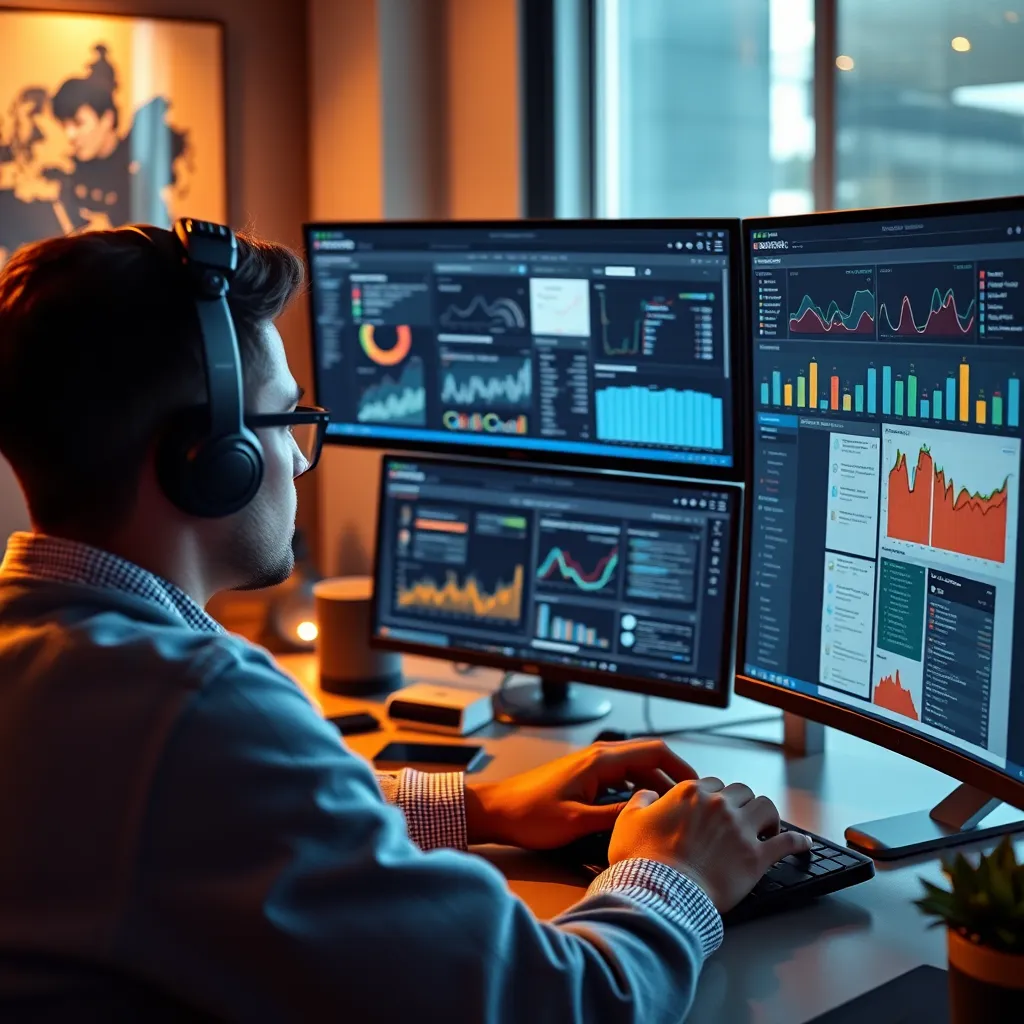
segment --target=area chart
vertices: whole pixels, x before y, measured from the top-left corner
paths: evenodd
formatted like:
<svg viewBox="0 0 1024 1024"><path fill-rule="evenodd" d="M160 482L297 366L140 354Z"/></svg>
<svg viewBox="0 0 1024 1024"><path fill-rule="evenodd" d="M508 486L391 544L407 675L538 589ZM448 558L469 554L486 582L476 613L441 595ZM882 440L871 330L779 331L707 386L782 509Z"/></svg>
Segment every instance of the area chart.
<svg viewBox="0 0 1024 1024"><path fill-rule="evenodd" d="M447 571L444 584L439 584L432 576L426 575L405 586L400 584L397 590L396 603L398 609L414 608L420 610L465 615L480 619L517 623L521 617L523 596L524 566L516 565L510 582L500 581L489 592L473 574L460 581L457 572Z"/></svg>
<svg viewBox="0 0 1024 1024"><path fill-rule="evenodd" d="M1003 564L1007 556L1008 497L1009 480L1006 476L985 494L957 484L952 474L937 463L928 447L922 446L910 460L906 452L898 450L888 474L888 505L886 521L887 537Z"/></svg>
<svg viewBox="0 0 1024 1024"><path fill-rule="evenodd" d="M375 423L399 426L423 426L426 422L426 396L422 361L417 357L412 357L396 379L386 374L363 390L358 403L357 420L361 423Z"/></svg>

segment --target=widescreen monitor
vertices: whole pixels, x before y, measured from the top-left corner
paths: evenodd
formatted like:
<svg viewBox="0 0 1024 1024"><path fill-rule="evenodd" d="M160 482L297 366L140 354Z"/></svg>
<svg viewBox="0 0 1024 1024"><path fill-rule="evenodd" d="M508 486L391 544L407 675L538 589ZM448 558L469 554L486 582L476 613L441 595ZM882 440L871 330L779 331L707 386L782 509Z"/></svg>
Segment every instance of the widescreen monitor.
<svg viewBox="0 0 1024 1024"><path fill-rule="evenodd" d="M745 221L748 268L748 357L752 360L753 424L750 477L749 565L744 577L741 693L867 737L965 781L978 790L976 813L990 796L1024 807L1024 594L1021 589L1021 377L1024 372L1024 198ZM884 856L960 839L946 827L971 825L978 816L963 799L953 822L948 811L902 823L895 832L878 823L849 832L847 838Z"/></svg>
<svg viewBox="0 0 1024 1024"><path fill-rule="evenodd" d="M741 473L736 415L743 410L734 349L739 340L738 220L706 221L327 223L305 225L305 239L310 272L313 357L318 402L332 411L327 441L397 450L436 449L467 454L597 464L613 458L658 472L693 469L723 479Z"/></svg>
<svg viewBox="0 0 1024 1024"><path fill-rule="evenodd" d="M512 686L498 696L505 719L547 724L589 721L607 712L608 702L567 685L575 681L719 706L728 704L733 668L738 557L736 551L743 491L738 485L440 458L388 455L382 464L372 632L375 645L538 675L542 685Z"/></svg>

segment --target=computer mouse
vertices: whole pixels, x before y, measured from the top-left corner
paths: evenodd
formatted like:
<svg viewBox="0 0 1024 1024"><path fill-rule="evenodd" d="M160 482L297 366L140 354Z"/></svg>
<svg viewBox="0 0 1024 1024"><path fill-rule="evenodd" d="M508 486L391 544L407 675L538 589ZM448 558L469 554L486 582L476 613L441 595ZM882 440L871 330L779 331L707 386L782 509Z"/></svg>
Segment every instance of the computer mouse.
<svg viewBox="0 0 1024 1024"><path fill-rule="evenodd" d="M622 741L628 738L627 733L619 730L607 729L599 732L595 738L594 742L617 741Z"/></svg>

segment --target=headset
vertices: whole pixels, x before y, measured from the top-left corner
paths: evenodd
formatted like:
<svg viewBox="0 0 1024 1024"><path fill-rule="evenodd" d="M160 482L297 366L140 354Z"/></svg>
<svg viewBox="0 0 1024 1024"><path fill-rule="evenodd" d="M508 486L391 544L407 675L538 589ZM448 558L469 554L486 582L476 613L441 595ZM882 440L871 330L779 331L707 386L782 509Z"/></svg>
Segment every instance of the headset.
<svg viewBox="0 0 1024 1024"><path fill-rule="evenodd" d="M173 231L177 253L191 286L201 334L203 362L208 396L205 409L188 411L176 418L158 444L156 462L157 477L168 499L183 512L196 517L219 518L233 514L249 504L260 487L265 470L261 443L244 422L243 377L237 337L228 302L231 281L238 262L238 244L230 227L184 217L176 222Z"/></svg>

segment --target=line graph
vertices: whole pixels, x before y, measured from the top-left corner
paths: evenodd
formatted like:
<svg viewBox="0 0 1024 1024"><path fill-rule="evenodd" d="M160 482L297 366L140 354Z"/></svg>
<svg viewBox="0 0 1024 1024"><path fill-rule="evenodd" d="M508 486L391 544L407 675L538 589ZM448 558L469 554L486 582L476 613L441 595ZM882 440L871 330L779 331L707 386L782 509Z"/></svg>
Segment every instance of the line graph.
<svg viewBox="0 0 1024 1024"><path fill-rule="evenodd" d="M830 301L824 310L808 295L804 295L796 312L790 315L790 332L794 334L860 334L873 335L875 330L875 295L870 289L858 289L854 294L848 310L844 311L835 300Z"/></svg>
<svg viewBox="0 0 1024 1024"><path fill-rule="evenodd" d="M411 609L468 616L473 618L517 624L520 620L522 612L524 569L523 565L515 565L510 580L499 580L489 589L473 574L469 574L461 581L457 572L448 569L442 584L433 575L426 573L411 581L399 580L395 601L398 610Z"/></svg>
<svg viewBox="0 0 1024 1024"><path fill-rule="evenodd" d="M412 426L426 426L426 396L423 363L419 357L413 357L406 364L396 379L387 374L375 380L363 390L358 402L357 421L361 423L371 423Z"/></svg>
<svg viewBox="0 0 1024 1024"><path fill-rule="evenodd" d="M466 407L507 408L529 408L532 394L532 362L530 358L499 356L484 362L480 360L446 362L441 387L442 404Z"/></svg>
<svg viewBox="0 0 1024 1024"><path fill-rule="evenodd" d="M710 284L700 286L703 290L683 291L677 286L669 291L650 280L595 281L592 289L595 317L595 354L607 359L641 360L666 366L689 366L718 361L720 354L719 326L720 322L718 286Z"/></svg>
<svg viewBox="0 0 1024 1024"><path fill-rule="evenodd" d="M923 321L919 320L911 304L909 297L905 296L901 300L897 322L893 324L889 311L884 304L879 309L890 331L899 336L918 335L939 335L946 336L958 334L963 335L970 333L974 323L975 301L971 299L964 314L958 311L954 292L951 288L943 295L935 288L926 316Z"/></svg>
<svg viewBox="0 0 1024 1024"><path fill-rule="evenodd" d="M902 265L878 268L879 336L898 338L943 338L960 339L972 333L976 319L976 285L973 264L934 264Z"/></svg>
<svg viewBox="0 0 1024 1024"><path fill-rule="evenodd" d="M862 336L873 338L876 330L876 301L874 268L870 266L848 267L813 267L791 268L786 273L786 299L784 305L780 281L759 279L757 283L759 320L784 319L790 335L804 337Z"/></svg>
<svg viewBox="0 0 1024 1024"><path fill-rule="evenodd" d="M532 333L536 335L590 337L590 292L588 279L546 278L530 278L530 313L532 324Z"/></svg>
<svg viewBox="0 0 1024 1024"><path fill-rule="evenodd" d="M619 551L617 545L602 556L590 571L574 559L572 555L560 547L554 545L539 566L536 574L538 580L545 581L556 578L571 582L579 590L589 593L605 590L614 579L619 560Z"/></svg>
<svg viewBox="0 0 1024 1024"><path fill-rule="evenodd" d="M439 322L444 328L469 328L491 330L495 328L516 329L526 330L526 318L522 306L512 298L502 297L490 302L484 295L476 295L465 305L450 304L440 315Z"/></svg>

